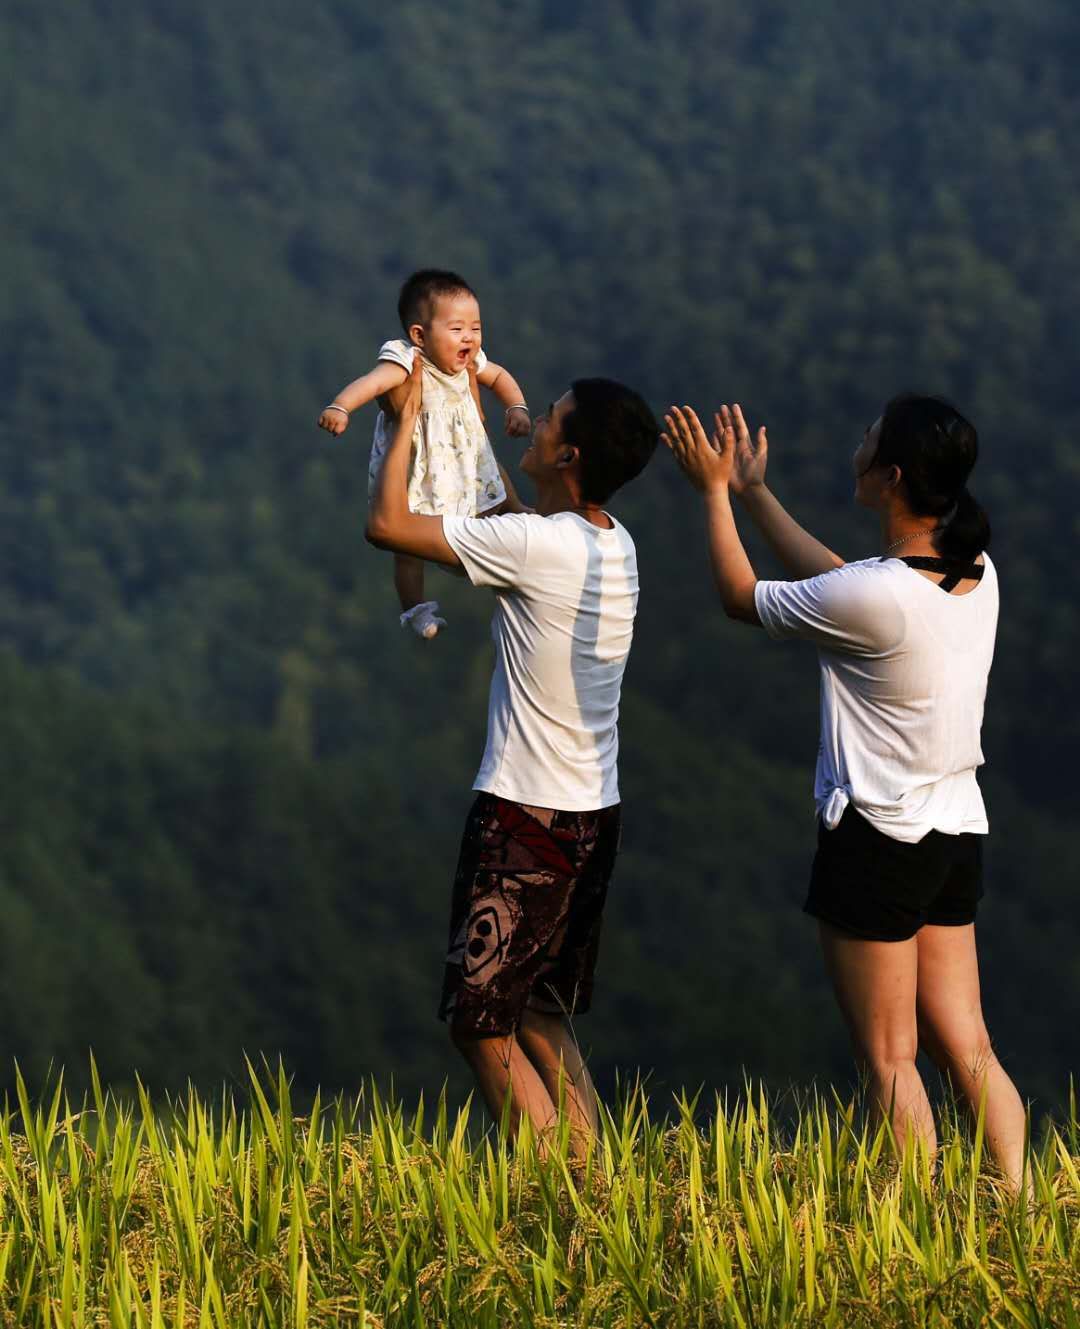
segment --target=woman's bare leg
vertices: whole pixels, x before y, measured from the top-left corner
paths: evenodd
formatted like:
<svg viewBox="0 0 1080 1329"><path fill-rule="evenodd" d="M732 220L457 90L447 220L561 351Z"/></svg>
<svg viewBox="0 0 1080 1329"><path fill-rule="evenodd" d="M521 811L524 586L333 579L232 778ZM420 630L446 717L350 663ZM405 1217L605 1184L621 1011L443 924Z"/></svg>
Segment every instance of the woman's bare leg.
<svg viewBox="0 0 1080 1329"><path fill-rule="evenodd" d="M956 927L926 925L917 935L918 955L918 984L917 1013L922 1044L975 1114L985 1100L985 1137L993 1158L1017 1194L1023 1184L1026 1113L1017 1090L994 1053L982 1014L979 976L974 924Z"/></svg>
<svg viewBox="0 0 1080 1329"><path fill-rule="evenodd" d="M599 1122L596 1091L568 1021L564 1016L542 1013L527 1009L523 1014L518 1034L519 1042L542 1080L553 1103L557 1105L562 1101L571 1126L571 1138L575 1154L582 1155L587 1148L589 1140L599 1135Z"/></svg>
<svg viewBox="0 0 1080 1329"><path fill-rule="evenodd" d="M825 963L858 1058L868 1074L873 1102L878 1112L889 1116L897 1142L902 1147L910 1132L923 1141L931 1157L936 1150L936 1135L931 1107L915 1063L918 1047L916 996L919 969L916 937L900 943L862 940L821 921L819 928Z"/></svg>

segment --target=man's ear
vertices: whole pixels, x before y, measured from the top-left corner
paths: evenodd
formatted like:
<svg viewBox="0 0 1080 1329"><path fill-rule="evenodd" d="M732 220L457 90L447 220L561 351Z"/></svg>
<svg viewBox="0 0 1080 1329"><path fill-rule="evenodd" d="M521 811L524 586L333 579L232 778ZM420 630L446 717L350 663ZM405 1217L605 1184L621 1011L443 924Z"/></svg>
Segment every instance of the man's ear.
<svg viewBox="0 0 1080 1329"><path fill-rule="evenodd" d="M891 489L899 489L903 477L899 466L893 464L888 467L887 486Z"/></svg>
<svg viewBox="0 0 1080 1329"><path fill-rule="evenodd" d="M556 466L562 468L569 466L576 462L580 456L577 448L566 444L559 444L560 449L558 458L556 462Z"/></svg>

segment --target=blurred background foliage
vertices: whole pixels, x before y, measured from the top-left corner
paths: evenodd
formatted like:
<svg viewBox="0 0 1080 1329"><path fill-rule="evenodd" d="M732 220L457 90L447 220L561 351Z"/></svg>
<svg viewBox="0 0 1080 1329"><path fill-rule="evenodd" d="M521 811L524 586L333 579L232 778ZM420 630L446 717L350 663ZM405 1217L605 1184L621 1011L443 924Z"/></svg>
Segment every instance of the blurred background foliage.
<svg viewBox="0 0 1080 1329"><path fill-rule="evenodd" d="M487 595L432 573L452 628L429 647L398 631L388 560L362 542L370 410L336 443L313 427L319 407L394 334L397 285L417 265L460 268L480 293L487 346L541 406L577 375L610 374L637 386L653 403L740 401L770 428L774 489L825 538L851 558L874 553L876 529L850 506L850 453L886 398L904 388L948 393L979 424L984 452L973 486L993 518L1004 610L985 733L992 834L981 942L990 1027L1023 1092L1046 1108L1065 1096L1080 1027L1076 706L1080 247L1080 10L1068 0L789 4L727 0L478 0L465 11L420 0L382 9L358 0L144 3L9 0L0 17L0 120L6 152L0 302L0 817L0 1056L39 1076L53 1060L80 1081L91 1044L107 1077L170 1087L237 1076L244 1052L283 1053L302 1090L376 1077L405 1091L464 1083L435 1020L449 883L482 740L490 662ZM813 652L776 646L726 621L711 590L697 505L663 455L615 506L638 540L644 591L623 706L624 851L610 901L596 1010L580 1028L602 1085L640 1066L663 1086L849 1077L847 1049L800 906L815 834L810 790L817 721Z"/></svg>

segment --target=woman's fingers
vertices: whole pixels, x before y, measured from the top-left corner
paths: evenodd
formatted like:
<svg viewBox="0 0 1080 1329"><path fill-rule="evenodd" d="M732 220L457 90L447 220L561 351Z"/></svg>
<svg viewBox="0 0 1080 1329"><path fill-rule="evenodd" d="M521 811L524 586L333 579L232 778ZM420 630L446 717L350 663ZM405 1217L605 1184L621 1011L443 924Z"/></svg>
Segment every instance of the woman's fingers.
<svg viewBox="0 0 1080 1329"><path fill-rule="evenodd" d="M708 447L708 439L698 416L692 407L688 405L683 407L694 442L700 446Z"/></svg>
<svg viewBox="0 0 1080 1329"><path fill-rule="evenodd" d="M688 422L680 409L676 406L672 406L669 413L665 417L676 443L683 453L688 452L692 445L692 436Z"/></svg>
<svg viewBox="0 0 1080 1329"><path fill-rule="evenodd" d="M693 478L697 457L689 424L679 408L673 406L664 418L669 431L661 434L661 439L674 457L681 470Z"/></svg>
<svg viewBox="0 0 1080 1329"><path fill-rule="evenodd" d="M691 438L690 428L685 416L678 406L673 405L670 409L669 419L678 438L685 445L689 445Z"/></svg>
<svg viewBox="0 0 1080 1329"><path fill-rule="evenodd" d="M681 461L682 444L675 421L670 414L665 414L664 418L670 432L661 434L661 439L676 457L677 460Z"/></svg>
<svg viewBox="0 0 1080 1329"><path fill-rule="evenodd" d="M708 466L711 458L723 450L725 431L721 420L717 417L717 436L710 440L699 418L693 408L687 405L681 407L672 405L664 416L667 429L661 438L682 464L699 468Z"/></svg>
<svg viewBox="0 0 1080 1329"><path fill-rule="evenodd" d="M735 403L732 410L733 423L737 434L741 441L744 437L748 443L750 436L748 427L739 404Z"/></svg>
<svg viewBox="0 0 1080 1329"><path fill-rule="evenodd" d="M703 448L708 449L710 445L700 421L695 411L688 404L681 407L671 406L671 415L675 422L680 437L687 448Z"/></svg>

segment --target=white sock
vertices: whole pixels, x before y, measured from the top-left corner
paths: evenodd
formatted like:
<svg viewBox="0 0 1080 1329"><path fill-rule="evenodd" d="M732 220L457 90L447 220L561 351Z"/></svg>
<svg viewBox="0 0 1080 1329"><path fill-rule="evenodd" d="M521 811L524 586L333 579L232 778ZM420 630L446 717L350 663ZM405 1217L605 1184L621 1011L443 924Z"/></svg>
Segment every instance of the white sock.
<svg viewBox="0 0 1080 1329"><path fill-rule="evenodd" d="M400 614L400 623L403 628L408 626L422 639L429 640L435 637L441 628L447 627L446 620L438 616L439 603L431 599L421 603Z"/></svg>

